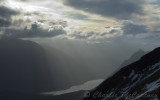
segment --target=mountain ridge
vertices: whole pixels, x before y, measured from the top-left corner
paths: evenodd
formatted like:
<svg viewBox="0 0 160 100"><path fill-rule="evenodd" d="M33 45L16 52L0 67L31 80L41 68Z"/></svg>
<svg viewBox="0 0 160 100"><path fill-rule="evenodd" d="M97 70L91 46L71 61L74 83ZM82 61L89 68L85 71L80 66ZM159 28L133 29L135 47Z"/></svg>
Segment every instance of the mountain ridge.
<svg viewBox="0 0 160 100"><path fill-rule="evenodd" d="M120 68L121 68L130 64L138 60L147 53L147 52L141 49L138 50L138 51L131 55L131 57L123 62L122 63L120 66Z"/></svg>
<svg viewBox="0 0 160 100"><path fill-rule="evenodd" d="M110 77L100 84L100 85L90 92L90 96L87 98L82 99L85 100L102 100L102 99L106 100L110 100L117 99L117 100L129 98L128 96L124 97L122 97L123 93L126 92L130 94L132 94L135 92L137 92L137 96L134 96L132 99L137 97L141 95L148 90L143 87L148 85L146 84L153 84L152 82L156 82L155 84L158 84L159 81L158 79L160 76L160 69L159 71L160 63L159 65L160 57L160 47L159 47L155 49L142 57L141 58L141 59L129 65L122 68L116 73L112 76ZM118 95L116 97L106 96L103 97L101 96L106 94L114 94ZM94 97L95 93L97 95L101 95L98 97ZM159 94L155 93L156 96L159 97ZM148 100L150 99L146 98L144 98ZM156 86L160 87L158 85ZM151 87L148 88L151 89ZM141 98L142 100L144 99L142 98ZM152 77L154 78L151 78ZM142 87L144 88L141 88Z"/></svg>
<svg viewBox="0 0 160 100"><path fill-rule="evenodd" d="M4 92L5 91L7 92L12 91L19 92L34 93L38 93L42 92L47 91L54 88L52 83L53 83L52 77L47 64L45 57L45 53L43 47L36 43L31 41L18 39L12 38L2 38L0 41L0 65L1 63L0 70L0 82L1 80L0 87L1 87L0 92Z"/></svg>

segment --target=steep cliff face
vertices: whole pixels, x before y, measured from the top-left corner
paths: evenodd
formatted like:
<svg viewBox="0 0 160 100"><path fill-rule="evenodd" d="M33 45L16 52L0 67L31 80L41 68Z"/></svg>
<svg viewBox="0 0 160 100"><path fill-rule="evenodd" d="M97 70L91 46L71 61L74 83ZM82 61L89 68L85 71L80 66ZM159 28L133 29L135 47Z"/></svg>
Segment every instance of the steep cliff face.
<svg viewBox="0 0 160 100"><path fill-rule="evenodd" d="M160 98L160 93L159 95L160 89L160 48L156 48L156 49L141 57L141 59L127 66L122 68L116 73L112 76L110 77L93 90L89 93L88 97L84 98L84 100L128 100L126 99L130 100L134 99L135 100L145 100L156 99Z"/></svg>
<svg viewBox="0 0 160 100"><path fill-rule="evenodd" d="M43 48L39 45L36 43L29 41L22 40L18 39L10 39L6 38L0 40L0 92L21 92L34 93L38 93L51 90L54 88L52 77L45 58L45 54Z"/></svg>

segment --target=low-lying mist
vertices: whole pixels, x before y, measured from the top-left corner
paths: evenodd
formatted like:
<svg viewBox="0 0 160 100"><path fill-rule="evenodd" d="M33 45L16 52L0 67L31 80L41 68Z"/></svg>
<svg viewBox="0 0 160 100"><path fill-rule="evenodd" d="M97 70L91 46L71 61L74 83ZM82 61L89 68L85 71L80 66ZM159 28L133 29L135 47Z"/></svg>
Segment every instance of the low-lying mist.
<svg viewBox="0 0 160 100"><path fill-rule="evenodd" d="M119 67L123 61L129 58L132 54L140 49L144 49L148 51L150 49L145 47L144 45L130 43L120 42L116 42L96 43L89 43L85 41L78 40L52 39L41 39L35 38L37 39L31 39L31 40L36 42L43 46L45 48L46 54L46 58L48 62L50 70L51 70L53 76L52 76L55 83L54 86L57 87L57 90L60 90L68 88L74 85L78 85L90 80L101 79L105 79L111 75L113 73L119 69Z"/></svg>

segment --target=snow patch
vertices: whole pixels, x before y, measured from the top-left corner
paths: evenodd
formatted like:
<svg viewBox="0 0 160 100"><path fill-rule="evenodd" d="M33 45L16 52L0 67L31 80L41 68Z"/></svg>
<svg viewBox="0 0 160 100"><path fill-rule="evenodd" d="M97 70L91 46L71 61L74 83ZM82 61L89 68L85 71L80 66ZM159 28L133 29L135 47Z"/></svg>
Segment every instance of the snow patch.
<svg viewBox="0 0 160 100"><path fill-rule="evenodd" d="M151 67L150 66L149 70L153 70L154 69L158 66L160 65L160 62L157 63Z"/></svg>
<svg viewBox="0 0 160 100"><path fill-rule="evenodd" d="M146 91L140 95L138 96L134 99L133 100L139 99L140 98L149 92L153 91L160 87L160 83L157 82L160 82L160 79L159 79L155 81L146 85L145 87L147 91Z"/></svg>
<svg viewBox="0 0 160 100"><path fill-rule="evenodd" d="M129 77L130 79L134 74L135 73L133 69Z"/></svg>
<svg viewBox="0 0 160 100"><path fill-rule="evenodd" d="M150 74L143 78L143 80L147 79L148 78L154 74L159 70L160 70L160 66L160 62L157 63L150 68L154 68L158 66L159 68L158 68Z"/></svg>
<svg viewBox="0 0 160 100"><path fill-rule="evenodd" d="M138 76L138 74L135 74L133 78L130 80L134 81Z"/></svg>

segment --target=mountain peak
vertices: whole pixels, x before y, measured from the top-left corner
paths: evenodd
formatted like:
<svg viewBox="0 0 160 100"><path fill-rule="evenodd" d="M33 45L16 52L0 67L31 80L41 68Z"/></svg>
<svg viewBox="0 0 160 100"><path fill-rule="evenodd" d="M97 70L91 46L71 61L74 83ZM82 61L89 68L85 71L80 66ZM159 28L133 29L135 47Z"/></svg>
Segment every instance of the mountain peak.
<svg viewBox="0 0 160 100"><path fill-rule="evenodd" d="M122 68L116 73L112 76L110 77L93 90L90 92L90 96L88 98L84 98L84 100L106 100L111 99L111 100L129 99L133 99L137 100L142 99L147 100L154 99L160 97L159 91L160 87L160 83L159 85L160 79L160 47L159 47L155 49L142 57L141 58L141 59L129 65ZM144 97L147 95L154 95L154 97ZM134 93L134 96L130 97L130 95L133 95ZM95 96L96 93L96 98ZM140 51L141 53L141 50ZM128 94L125 94L126 93Z"/></svg>
<svg viewBox="0 0 160 100"><path fill-rule="evenodd" d="M131 55L131 57L123 62L122 63L120 66L120 68L121 68L130 64L138 60L148 52L143 51L145 50L139 49L139 50Z"/></svg>

